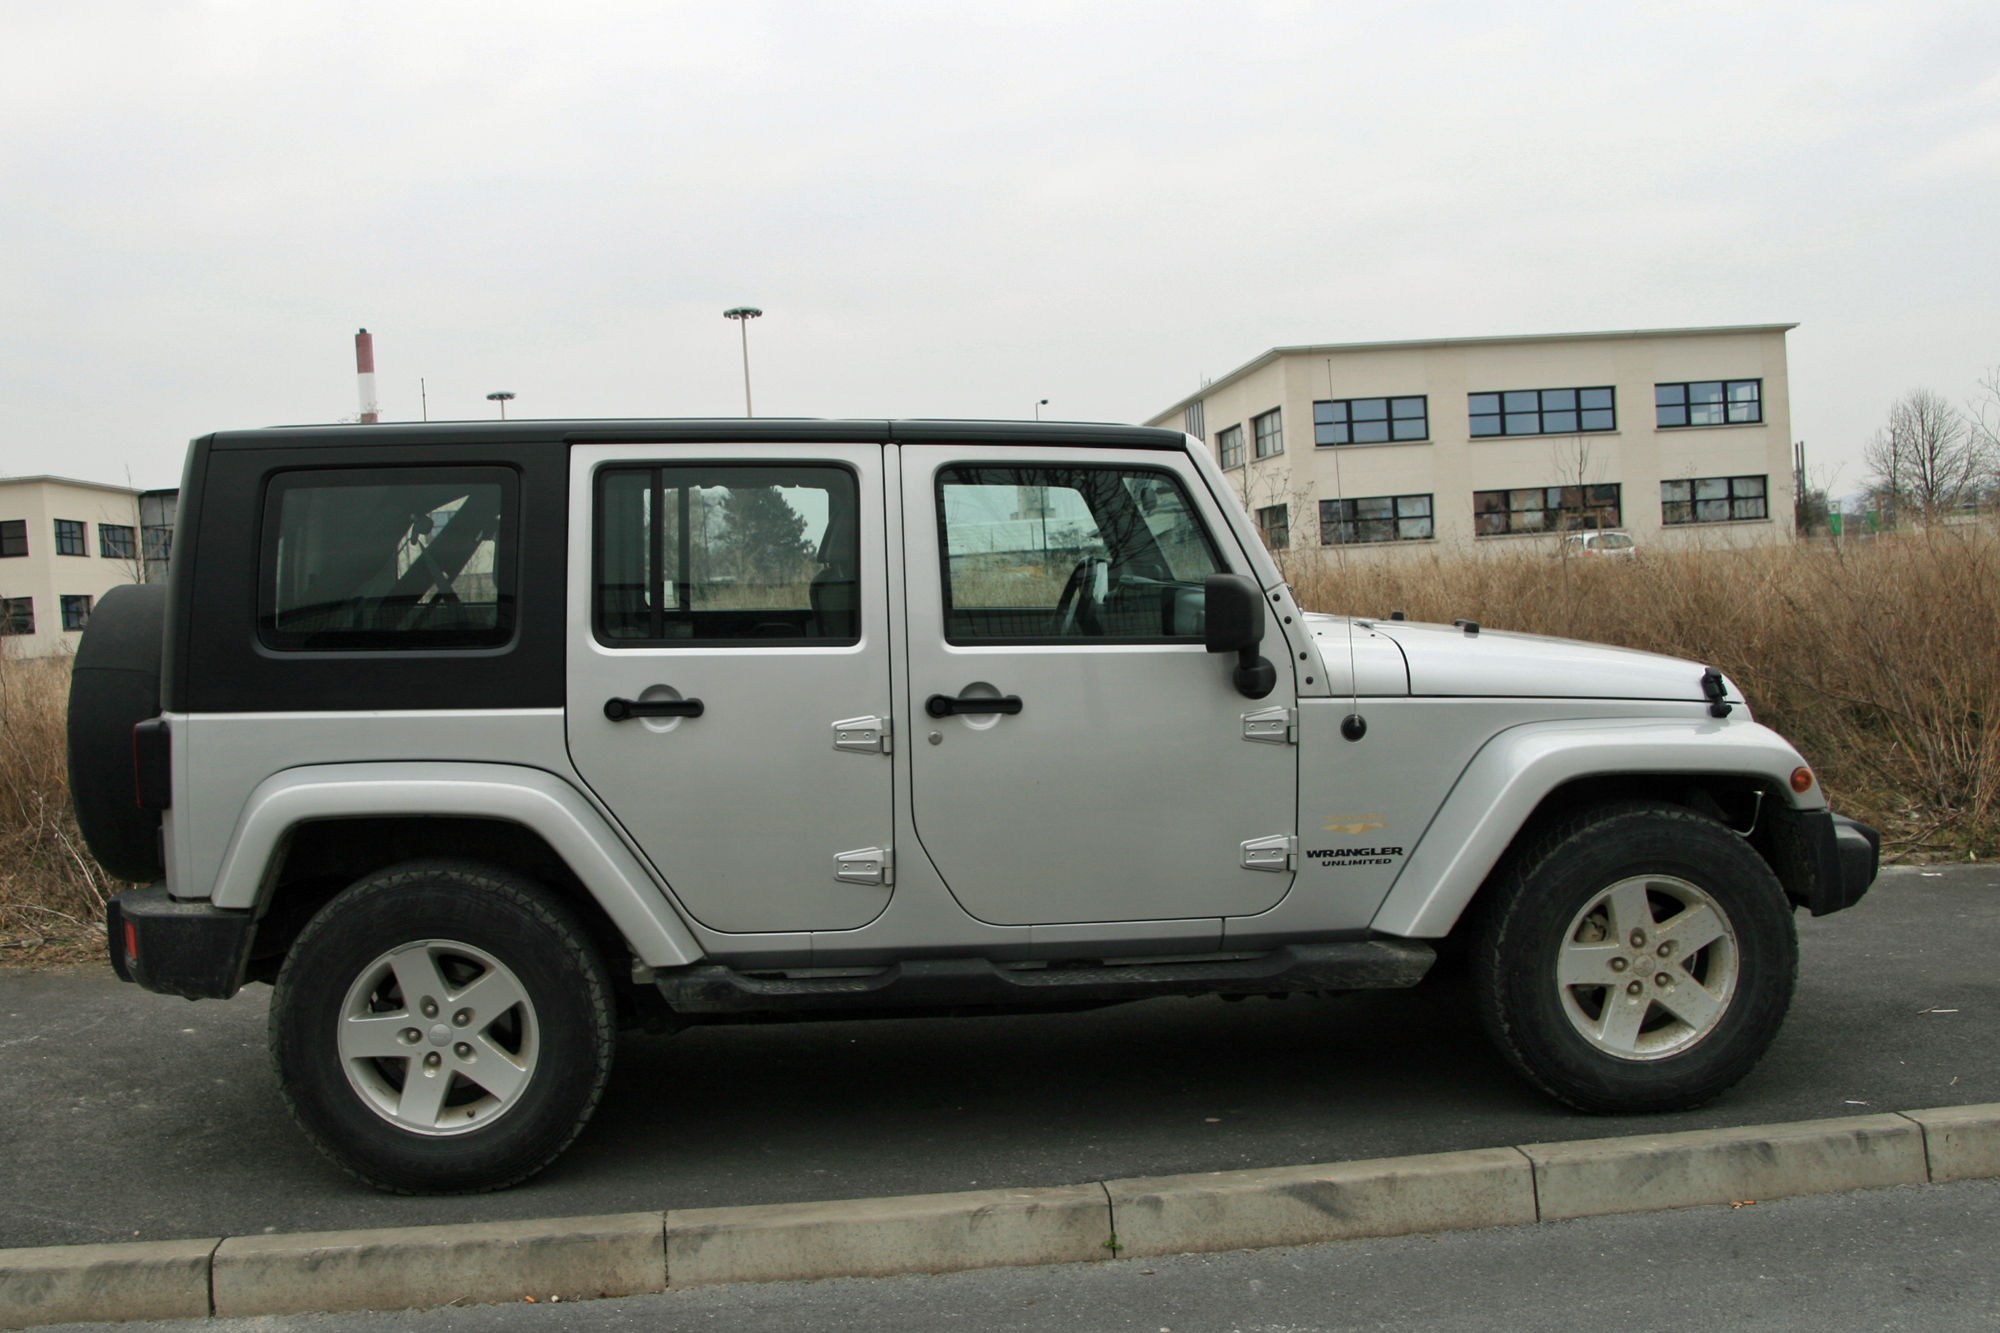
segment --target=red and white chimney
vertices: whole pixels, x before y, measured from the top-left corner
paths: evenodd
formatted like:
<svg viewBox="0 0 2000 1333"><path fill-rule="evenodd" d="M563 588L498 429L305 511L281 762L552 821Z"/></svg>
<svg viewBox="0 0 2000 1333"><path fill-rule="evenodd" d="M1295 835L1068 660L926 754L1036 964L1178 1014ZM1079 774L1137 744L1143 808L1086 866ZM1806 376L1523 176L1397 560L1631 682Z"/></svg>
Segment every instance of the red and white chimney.
<svg viewBox="0 0 2000 1333"><path fill-rule="evenodd" d="M360 419L361 424L377 424L379 420L379 408L376 395L375 374L372 337L366 329L361 328L355 338L357 369L359 385Z"/></svg>

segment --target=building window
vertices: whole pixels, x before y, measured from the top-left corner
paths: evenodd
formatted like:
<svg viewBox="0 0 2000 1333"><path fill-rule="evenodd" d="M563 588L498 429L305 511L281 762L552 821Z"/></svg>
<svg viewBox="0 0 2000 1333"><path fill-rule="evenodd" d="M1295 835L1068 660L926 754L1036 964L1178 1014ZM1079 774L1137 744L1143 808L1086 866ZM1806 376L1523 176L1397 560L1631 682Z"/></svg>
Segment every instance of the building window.
<svg viewBox="0 0 2000 1333"><path fill-rule="evenodd" d="M86 627L92 606L92 598L87 595L63 595L59 597L63 629L67 631L81 631Z"/></svg>
<svg viewBox="0 0 2000 1333"><path fill-rule="evenodd" d="M1238 467L1244 464L1242 426L1236 425L1219 431L1216 441L1220 466L1226 470Z"/></svg>
<svg viewBox="0 0 2000 1333"><path fill-rule="evenodd" d="M1474 492L1475 536L1617 528L1620 524L1620 487L1617 483L1584 486L1550 487Z"/></svg>
<svg viewBox="0 0 2000 1333"><path fill-rule="evenodd" d="M1376 543L1403 540L1425 540L1433 537L1433 497L1429 494L1370 497L1319 501L1320 539L1323 545Z"/></svg>
<svg viewBox="0 0 2000 1333"><path fill-rule="evenodd" d="M28 555L27 520L0 520L0 558L9 557L24 557Z"/></svg>
<svg viewBox="0 0 2000 1333"><path fill-rule="evenodd" d="M56 553L60 555L87 556L87 523L80 521L56 519L54 523L55 529Z"/></svg>
<svg viewBox="0 0 2000 1333"><path fill-rule="evenodd" d="M1255 458L1263 459L1283 453L1283 440L1280 409L1273 410L1253 418Z"/></svg>
<svg viewBox="0 0 2000 1333"><path fill-rule="evenodd" d="M1610 387L1596 387L1469 394L1470 434L1474 437L1537 435L1610 431L1616 428L1614 390Z"/></svg>
<svg viewBox="0 0 2000 1333"><path fill-rule="evenodd" d="M1427 400L1425 396L1319 401L1314 403L1314 433L1316 446L1421 441L1428 439Z"/></svg>
<svg viewBox="0 0 2000 1333"><path fill-rule="evenodd" d="M1662 523L1669 525L1768 519L1768 479L1765 475L1662 481Z"/></svg>
<svg viewBox="0 0 2000 1333"><path fill-rule="evenodd" d="M145 561L147 566L147 581L153 581L157 566L162 577L170 559L174 532L173 525L143 526L141 533Z"/></svg>
<svg viewBox="0 0 2000 1333"><path fill-rule="evenodd" d="M1267 548L1274 551L1287 549L1289 542L1289 505L1279 504L1256 509L1255 516L1258 527Z"/></svg>
<svg viewBox="0 0 2000 1333"><path fill-rule="evenodd" d="M0 635L32 635L35 631L33 601L31 597L0 598Z"/></svg>
<svg viewBox="0 0 2000 1333"><path fill-rule="evenodd" d="M1762 423L1760 380L1740 380L1656 384L1656 425L1662 428Z"/></svg>
<svg viewBox="0 0 2000 1333"><path fill-rule="evenodd" d="M1186 406L1184 410L1184 428L1186 433L1206 442L1204 402L1199 399Z"/></svg>
<svg viewBox="0 0 2000 1333"><path fill-rule="evenodd" d="M100 539L100 556L109 559L131 559L136 556L135 529L130 526L100 523L98 528Z"/></svg>

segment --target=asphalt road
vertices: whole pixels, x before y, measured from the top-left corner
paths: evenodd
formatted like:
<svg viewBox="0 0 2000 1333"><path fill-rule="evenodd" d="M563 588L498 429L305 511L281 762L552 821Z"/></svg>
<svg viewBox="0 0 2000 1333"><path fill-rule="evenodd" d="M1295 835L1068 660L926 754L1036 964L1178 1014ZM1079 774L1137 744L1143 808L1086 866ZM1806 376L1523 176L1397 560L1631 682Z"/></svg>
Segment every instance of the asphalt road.
<svg viewBox="0 0 2000 1333"><path fill-rule="evenodd" d="M75 1333L655 1333L753 1329L766 1333L915 1333L968 1329L986 1333L1285 1333L1412 1329L1436 1333L1723 1330L1763 1333L1855 1333L1894 1330L1940 1333L2000 1328L2000 1180L1806 1197L1766 1203L1291 1248L943 1275L717 1287L606 1301L520 1304L411 1312L75 1326Z"/></svg>
<svg viewBox="0 0 2000 1333"><path fill-rule="evenodd" d="M1790 1021L1761 1067L1709 1107L1677 1116L1605 1118L1574 1113L1534 1093L1499 1060L1480 1034L1461 978L1434 978L1415 990L1334 1000L1155 1001L1079 1015L727 1028L627 1039L598 1118L556 1166L514 1191L462 1198L397 1199L356 1185L307 1146L283 1110L264 1050L265 988L225 1003L176 1001L120 984L107 973L0 972L0 1247L437 1223L934 1192L1347 1159L2000 1100L2000 866L1889 872L1859 907L1820 921L1800 917L1803 969Z"/></svg>

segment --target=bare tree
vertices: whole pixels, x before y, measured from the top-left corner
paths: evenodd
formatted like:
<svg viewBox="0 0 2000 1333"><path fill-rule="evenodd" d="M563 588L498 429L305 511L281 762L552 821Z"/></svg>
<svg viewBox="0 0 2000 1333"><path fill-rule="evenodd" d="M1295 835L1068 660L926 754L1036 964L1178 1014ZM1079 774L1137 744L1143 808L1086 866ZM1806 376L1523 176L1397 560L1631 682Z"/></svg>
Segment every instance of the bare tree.
<svg viewBox="0 0 2000 1333"><path fill-rule="evenodd" d="M1919 388L1908 392L1891 406L1888 421L1864 447L1863 458L1873 474L1872 487L1882 508L1909 508L1927 517L1953 508L1975 495L1991 473L1994 453L1983 431L1936 392Z"/></svg>
<svg viewBox="0 0 2000 1333"><path fill-rule="evenodd" d="M2000 365L1988 371L1979 381L1980 394L1969 402L1967 415L1970 433L1978 450L1984 455L1984 475L1976 482L1981 498L1989 501L2000 500Z"/></svg>

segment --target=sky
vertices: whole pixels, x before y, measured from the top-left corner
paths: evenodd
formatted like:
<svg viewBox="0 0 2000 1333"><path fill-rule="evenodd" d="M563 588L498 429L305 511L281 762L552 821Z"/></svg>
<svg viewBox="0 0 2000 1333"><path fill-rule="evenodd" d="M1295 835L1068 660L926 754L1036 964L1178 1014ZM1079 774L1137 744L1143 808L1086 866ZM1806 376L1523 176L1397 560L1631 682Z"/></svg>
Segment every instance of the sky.
<svg viewBox="0 0 2000 1333"><path fill-rule="evenodd" d="M13 0L0 9L0 472L173 486L189 438L217 429L354 417L354 331L372 330L385 419L484 419L507 389L511 416L737 416L744 406L738 329L723 308L761 306L747 334L758 415L1013 417L1141 421L1269 347L1286 344L1797 321L1789 343L1794 427L1821 485L1858 490L1861 447L1899 394L1921 385L1963 401L2000 358L2000 4L1929 0L1864 3L1232 3L718 3L479 0Z"/></svg>

